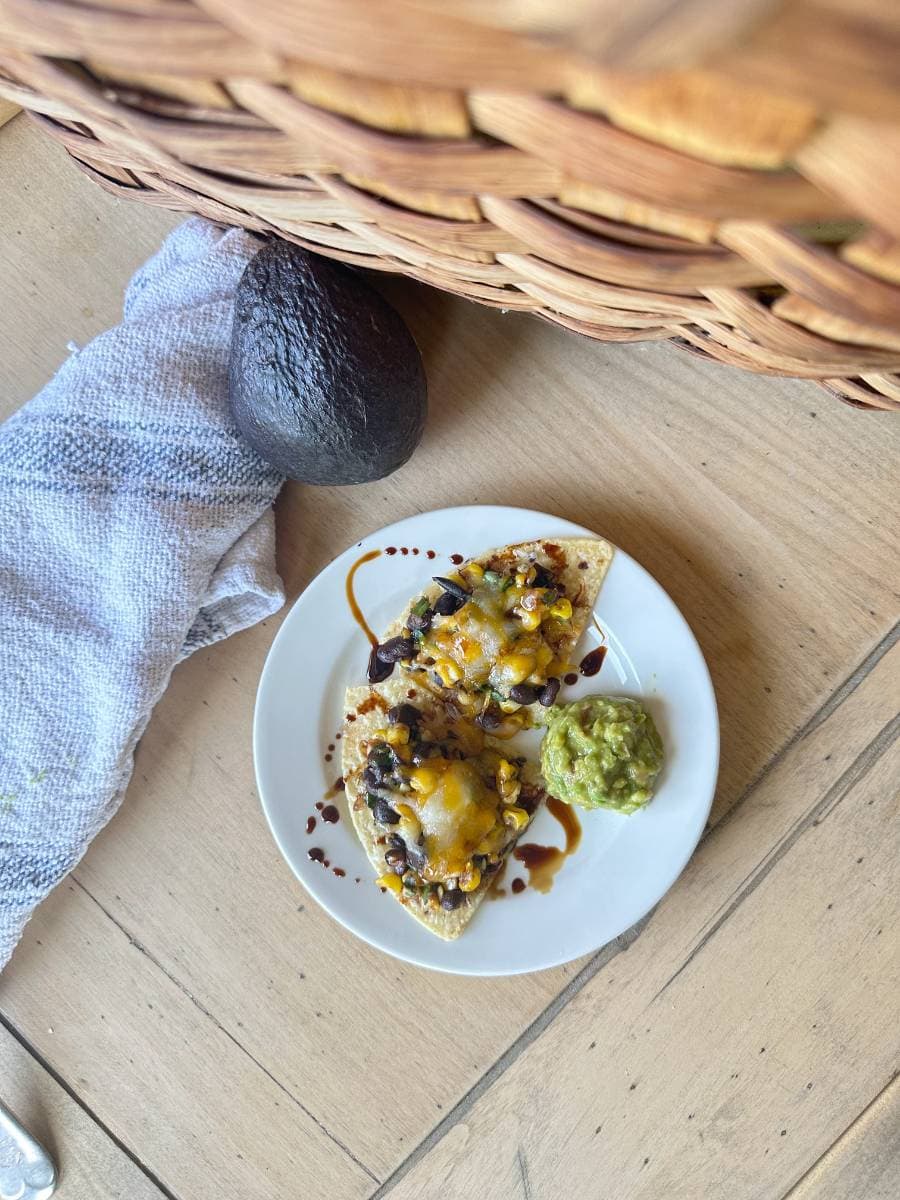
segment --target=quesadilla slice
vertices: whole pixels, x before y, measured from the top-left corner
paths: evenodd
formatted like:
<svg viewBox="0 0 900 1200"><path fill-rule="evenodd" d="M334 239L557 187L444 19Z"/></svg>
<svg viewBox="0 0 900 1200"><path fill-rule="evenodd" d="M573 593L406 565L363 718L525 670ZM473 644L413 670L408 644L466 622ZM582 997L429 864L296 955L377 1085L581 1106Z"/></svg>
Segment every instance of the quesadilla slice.
<svg viewBox="0 0 900 1200"><path fill-rule="evenodd" d="M448 940L459 936L472 918L521 833L527 828L545 795L537 768L518 758L505 756L470 719L464 719L452 699L410 686L409 677L398 676L380 685L348 689L346 699L347 720L343 730L342 768L350 814L357 833L377 874L376 882L433 934Z"/></svg>
<svg viewBox="0 0 900 1200"><path fill-rule="evenodd" d="M553 704L574 648L589 620L613 554L613 546L600 538L565 538L509 545L467 562L451 574L438 578L411 602L405 614L392 625L370 659L369 681L377 682L388 677L399 662L402 675L436 694L451 696L463 714L497 737L507 737L532 723L529 706Z"/></svg>

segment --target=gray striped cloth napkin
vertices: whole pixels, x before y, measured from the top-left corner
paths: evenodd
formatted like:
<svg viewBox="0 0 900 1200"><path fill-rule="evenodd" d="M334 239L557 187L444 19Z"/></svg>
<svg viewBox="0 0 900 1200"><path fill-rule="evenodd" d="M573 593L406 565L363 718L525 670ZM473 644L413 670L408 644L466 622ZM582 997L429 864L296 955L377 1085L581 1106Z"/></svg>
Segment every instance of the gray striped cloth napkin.
<svg viewBox="0 0 900 1200"><path fill-rule="evenodd" d="M234 289L260 242L250 235L193 218L178 228L127 287L123 322L71 356L44 390L0 428L0 968L6 963L34 906L78 863L90 840L115 812L131 776L134 750L175 664L189 654L260 620L284 604L283 588L275 570L273 501L284 480L238 438L225 404Z"/></svg>

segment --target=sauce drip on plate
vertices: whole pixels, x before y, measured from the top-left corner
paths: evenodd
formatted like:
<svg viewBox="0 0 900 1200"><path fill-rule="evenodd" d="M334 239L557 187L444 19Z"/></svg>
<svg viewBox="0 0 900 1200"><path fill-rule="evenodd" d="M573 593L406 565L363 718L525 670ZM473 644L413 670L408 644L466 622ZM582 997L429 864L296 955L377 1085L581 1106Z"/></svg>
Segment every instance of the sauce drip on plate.
<svg viewBox="0 0 900 1200"><path fill-rule="evenodd" d="M574 808L549 795L546 802L547 809L559 822L564 830L566 839L564 848L528 843L514 848L513 855L516 860L523 863L529 875L529 885L541 893L549 892L553 885L554 877L567 857L576 852L581 840L581 825ZM513 891L521 891L516 888L514 882Z"/></svg>
<svg viewBox="0 0 900 1200"><path fill-rule="evenodd" d="M377 639L367 622L356 600L354 589L354 577L360 566L380 556L382 552L379 548L364 554L352 564L347 574L345 588L347 602L354 619L362 630L373 648L378 645ZM392 551L396 554L396 549L388 547L388 554Z"/></svg>
<svg viewBox="0 0 900 1200"><path fill-rule="evenodd" d="M599 646L584 656L579 666L579 670L582 676L589 677L596 675L600 670L606 655L607 650L607 646Z"/></svg>

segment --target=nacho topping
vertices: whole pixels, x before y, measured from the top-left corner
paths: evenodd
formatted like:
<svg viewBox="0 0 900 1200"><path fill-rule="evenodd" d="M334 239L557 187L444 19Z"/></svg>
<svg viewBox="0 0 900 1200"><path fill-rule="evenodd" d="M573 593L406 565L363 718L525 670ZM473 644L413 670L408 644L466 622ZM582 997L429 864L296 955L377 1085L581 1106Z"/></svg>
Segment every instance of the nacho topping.
<svg viewBox="0 0 900 1200"><path fill-rule="evenodd" d="M505 718L532 704L552 705L559 688L559 674L564 665L557 657L558 648L570 632L574 606L566 594L558 565L550 558L545 564L533 557L494 559L489 568L470 562L454 576L434 578L443 591L433 607L425 596L412 604L404 633L417 645L411 668L427 671L432 682L445 689L453 689L461 705L495 736L510 736L527 722L527 713L512 721Z"/></svg>
<svg viewBox="0 0 900 1200"><path fill-rule="evenodd" d="M421 835L426 862L421 873L426 880L441 882L450 877L471 874L473 856L497 854L508 839L508 833L498 814L500 796L488 788L475 765L469 760L434 759L410 771L410 780L413 790L410 796L408 820L401 819L399 829L405 841L407 832L416 841Z"/></svg>
<svg viewBox="0 0 900 1200"><path fill-rule="evenodd" d="M532 723L532 717L555 704L569 660L610 562L613 548L601 540L573 538L562 543L526 542L493 551L469 563L454 555L448 574L437 576L374 646L369 664L369 683L384 684L384 714L368 713L343 746L343 762L354 825L379 875L378 881L435 935L452 938L460 935L546 794L533 765L504 751L502 742ZM351 689L348 698L360 692L365 703L365 689Z"/></svg>
<svg viewBox="0 0 900 1200"><path fill-rule="evenodd" d="M390 710L391 725L378 731L367 749L367 765L363 777L368 791L366 800L376 822L385 829L385 874L376 882L399 895L414 893L444 907L455 907L499 866L504 851L528 822L531 809L521 806L520 760L509 761L494 751L483 749L483 733L472 725L429 730L423 714L411 704ZM448 899L446 894L457 889L463 894Z"/></svg>

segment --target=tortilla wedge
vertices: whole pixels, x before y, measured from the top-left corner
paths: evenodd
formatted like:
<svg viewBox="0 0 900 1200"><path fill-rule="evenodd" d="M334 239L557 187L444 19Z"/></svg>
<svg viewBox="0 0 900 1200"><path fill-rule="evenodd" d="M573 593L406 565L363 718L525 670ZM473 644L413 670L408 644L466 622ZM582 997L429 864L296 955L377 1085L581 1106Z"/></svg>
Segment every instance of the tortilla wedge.
<svg viewBox="0 0 900 1200"><path fill-rule="evenodd" d="M371 863L379 877L387 870L384 855L389 842L385 828L377 823L366 801L367 788L362 777L366 764L367 744L374 740L376 732L386 724L386 711L391 707L409 701L409 680L398 677L377 685L347 689L345 712L354 719L345 721L342 742L342 769L348 806L353 825ZM402 893L396 897L408 913L435 935L446 940L456 939L467 926L498 876L518 837L526 830L545 797L539 770L534 764L525 764L521 775L523 790L528 789L529 800L533 807L527 823L503 851L500 869L483 878L477 889L469 893L460 907L447 912L436 903L423 900L418 893ZM458 717L441 710L440 702L423 690L411 701L427 712L429 721L447 729L459 727ZM478 760L478 754L472 754L472 760Z"/></svg>
<svg viewBox="0 0 900 1200"><path fill-rule="evenodd" d="M442 729L438 740L455 739L457 748L472 743L467 759L475 763L481 753L504 756L503 742L494 740L511 732L485 720L503 711L503 724L523 728L533 721L530 708L539 687L545 686L552 670L562 675L588 622L615 550L607 541L593 538L564 538L515 544L491 551L456 568L452 574L471 595L472 620L481 622L475 633L483 673L489 660L506 663L511 653L530 658L517 679L529 681L530 700L515 701L509 686L501 692L468 667L455 684L447 685L434 668L439 664L429 650L431 638L471 638L469 624L463 631L450 612L444 621L440 608L419 644L421 657L401 662L386 681L348 690L342 748L343 778L353 825L379 877L388 870L384 855L390 847L391 826L378 824L367 802L368 788L363 778L370 743L380 741L375 732L386 727L388 708L411 701L426 713L428 725ZM479 884L457 908L448 910L408 889L393 893L409 913L439 938L454 939L462 933L500 872L486 868ZM500 869L546 796L538 766L527 762L517 770L528 820L502 849ZM434 582L414 597L381 639L410 638L414 607L432 609L446 590ZM570 604L570 615L555 615L553 596ZM536 624L525 626L531 600L539 604ZM499 637L490 651L488 635L480 635L492 623ZM460 657L471 649L471 640L464 644ZM494 572L490 585L484 579L484 572ZM536 593L521 604L528 589ZM484 584L492 594L478 590Z"/></svg>

